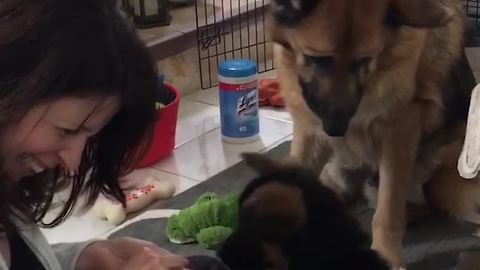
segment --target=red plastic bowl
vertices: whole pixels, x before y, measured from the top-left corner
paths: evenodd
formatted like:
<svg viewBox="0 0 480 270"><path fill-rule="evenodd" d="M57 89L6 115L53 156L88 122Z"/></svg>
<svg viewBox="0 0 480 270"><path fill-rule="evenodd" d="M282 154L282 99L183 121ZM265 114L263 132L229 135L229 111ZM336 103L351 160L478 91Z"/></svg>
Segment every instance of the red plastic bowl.
<svg viewBox="0 0 480 270"><path fill-rule="evenodd" d="M149 166L172 153L175 146L175 140L177 119L179 100L179 91L173 86L164 82L164 86L171 91L175 93L175 100L158 111L159 115L158 119L155 125L155 131L150 145L145 156L142 160L136 167L141 168Z"/></svg>

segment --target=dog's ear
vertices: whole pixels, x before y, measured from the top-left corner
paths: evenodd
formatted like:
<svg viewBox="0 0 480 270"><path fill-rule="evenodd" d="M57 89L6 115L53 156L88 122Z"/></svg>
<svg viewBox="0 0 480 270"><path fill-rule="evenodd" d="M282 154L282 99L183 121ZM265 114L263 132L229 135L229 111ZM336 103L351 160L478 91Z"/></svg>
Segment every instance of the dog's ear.
<svg viewBox="0 0 480 270"><path fill-rule="evenodd" d="M273 42L280 45L285 49L290 50L292 50L285 33L285 29L282 27L277 26L273 21L271 16L269 16L267 22L268 32L270 33L270 37L272 41Z"/></svg>
<svg viewBox="0 0 480 270"><path fill-rule="evenodd" d="M441 3L443 1L435 0L392 0L390 8L390 15L399 25L406 25L414 27L427 28L432 28L446 25L453 17L454 11Z"/></svg>
<svg viewBox="0 0 480 270"><path fill-rule="evenodd" d="M290 26L294 25L304 18L308 17L315 7L321 0L272 0L271 3L271 12L274 18L276 23L283 25Z"/></svg>
<svg viewBox="0 0 480 270"><path fill-rule="evenodd" d="M242 156L248 166L255 170L255 171L261 175L272 173L281 169L281 165L267 157L265 154L253 153L242 153Z"/></svg>

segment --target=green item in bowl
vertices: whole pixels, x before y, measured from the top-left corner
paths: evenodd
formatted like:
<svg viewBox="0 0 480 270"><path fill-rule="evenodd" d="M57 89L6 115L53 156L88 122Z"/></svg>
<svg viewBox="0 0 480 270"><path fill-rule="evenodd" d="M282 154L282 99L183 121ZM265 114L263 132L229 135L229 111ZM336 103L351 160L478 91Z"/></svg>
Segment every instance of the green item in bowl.
<svg viewBox="0 0 480 270"><path fill-rule="evenodd" d="M159 110L165 107L165 105L164 104L160 102L156 102L155 105L155 109L158 110Z"/></svg>

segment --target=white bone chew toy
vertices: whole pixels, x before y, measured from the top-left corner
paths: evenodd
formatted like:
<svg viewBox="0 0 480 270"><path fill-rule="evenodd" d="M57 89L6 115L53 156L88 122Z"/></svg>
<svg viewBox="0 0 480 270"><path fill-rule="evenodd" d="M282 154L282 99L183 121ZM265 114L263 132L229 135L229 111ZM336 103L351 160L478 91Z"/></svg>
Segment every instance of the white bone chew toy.
<svg viewBox="0 0 480 270"><path fill-rule="evenodd" d="M152 176L147 178L145 182L138 187L130 191L125 191L126 199L126 208L122 207L121 203L109 199L102 195L98 199L93 208L94 212L99 218L108 220L111 224L118 225L123 222L126 218L127 213L138 211L152 202L156 200L169 198L174 194L175 188L169 181L162 181Z"/></svg>

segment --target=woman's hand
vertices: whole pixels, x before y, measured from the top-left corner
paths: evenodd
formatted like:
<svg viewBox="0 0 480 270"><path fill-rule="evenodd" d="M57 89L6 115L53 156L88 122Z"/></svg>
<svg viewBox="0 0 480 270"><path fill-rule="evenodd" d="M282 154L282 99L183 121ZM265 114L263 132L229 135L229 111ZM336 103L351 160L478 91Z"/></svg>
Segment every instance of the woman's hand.
<svg viewBox="0 0 480 270"><path fill-rule="evenodd" d="M151 242L125 237L115 239L98 241L91 244L82 251L76 263L76 270L179 270L186 269L188 262L186 258L173 254L167 250L160 248Z"/></svg>

